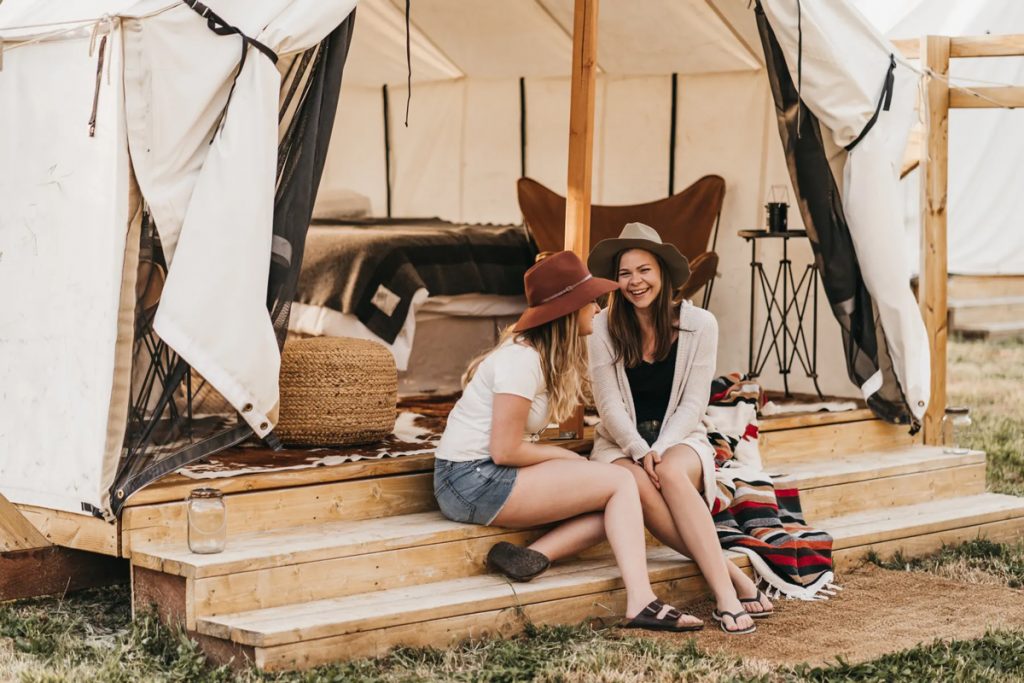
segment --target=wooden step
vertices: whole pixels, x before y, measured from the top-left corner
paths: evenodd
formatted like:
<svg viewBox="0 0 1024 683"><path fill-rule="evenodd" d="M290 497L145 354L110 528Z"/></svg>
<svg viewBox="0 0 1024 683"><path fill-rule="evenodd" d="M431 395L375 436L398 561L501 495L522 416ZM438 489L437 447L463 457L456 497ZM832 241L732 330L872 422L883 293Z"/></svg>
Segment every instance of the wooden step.
<svg viewBox="0 0 1024 683"><path fill-rule="evenodd" d="M433 494L432 471L363 479L339 481L322 484L256 491L225 496L229 539L241 534L318 523L348 520L357 520L408 514L437 509ZM122 556L131 557L136 546L163 543L185 546L187 530L185 501L125 508L122 518Z"/></svg>
<svg viewBox="0 0 1024 683"><path fill-rule="evenodd" d="M432 485L432 470L422 471L234 493L225 496L228 513L228 536L319 522L365 519L435 510ZM762 457L769 467L781 461L823 461L847 454L896 449L915 444L906 427L864 418L863 411L856 411L858 415L842 419L854 419L815 426L802 426L806 418L778 418L789 428L781 429L777 423L760 435ZM184 543L186 535L185 504L183 498L174 501L126 507L121 522L121 555L130 558L137 546L159 543ZM429 467L430 463L419 461L418 467Z"/></svg>
<svg viewBox="0 0 1024 683"><path fill-rule="evenodd" d="M954 275L949 278L948 285L948 295L950 299L977 299L1012 296L1024 296L1024 276L1014 275L980 276L972 276Z"/></svg>
<svg viewBox="0 0 1024 683"><path fill-rule="evenodd" d="M1018 319L1009 321L966 324L960 324L952 331L966 339L980 339L995 340L1024 338L1024 319Z"/></svg>
<svg viewBox="0 0 1024 683"><path fill-rule="evenodd" d="M202 556L189 552L184 541L136 545L132 559L135 566L187 578L192 596L189 624L198 616L253 609L485 573L484 559L489 548L500 539L523 544L539 536L544 529L518 531L450 522L435 511L360 521L341 521L233 535L224 553ZM808 519L978 493L984 491L985 456L977 451L962 455L945 454L938 448L915 447L889 453L852 455L840 460L817 464L798 462L778 470L786 473L776 479L779 485L801 488L801 500Z"/></svg>
<svg viewBox="0 0 1024 683"><path fill-rule="evenodd" d="M198 618L198 633L239 644L264 669L307 667L333 660L381 653L396 645L444 645L484 631L506 636L525 626L525 617L534 623L572 623L588 617L608 617L622 612L622 587L617 567L609 560L576 561L555 568L531 583L513 585L491 574L225 615ZM1024 526L1024 500L997 494L983 494L834 518L821 523L834 536L837 568L848 567L871 549L887 554L900 550L913 554L928 551L947 543L982 535L998 540L1019 537ZM659 595L677 602L703 594L705 588L693 564L664 548L650 549L649 569ZM744 566L746 558L730 554L732 560Z"/></svg>
<svg viewBox="0 0 1024 683"><path fill-rule="evenodd" d="M874 509L879 509L981 493L985 491L986 466L984 453L977 451L961 454L944 453L940 447L911 446L895 450L854 454L821 461L782 462L768 467L778 488L793 484L801 491L801 506L806 519L812 521Z"/></svg>
<svg viewBox="0 0 1024 683"><path fill-rule="evenodd" d="M776 463L803 461L822 462L852 454L900 449L920 442L920 437L910 435L908 426L891 424L877 419L868 419L859 421L803 426L771 431L762 431L759 438L761 457L768 469L772 469Z"/></svg>
<svg viewBox="0 0 1024 683"><path fill-rule="evenodd" d="M948 303L949 328L956 333L960 328L993 323L1003 323L1024 320L1024 295L989 297L963 299L950 299Z"/></svg>

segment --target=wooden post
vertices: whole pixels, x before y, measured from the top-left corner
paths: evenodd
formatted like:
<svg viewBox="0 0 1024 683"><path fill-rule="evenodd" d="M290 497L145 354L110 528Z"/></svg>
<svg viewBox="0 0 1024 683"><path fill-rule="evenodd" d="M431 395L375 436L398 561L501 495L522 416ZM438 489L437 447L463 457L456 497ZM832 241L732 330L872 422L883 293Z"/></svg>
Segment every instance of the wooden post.
<svg viewBox="0 0 1024 683"><path fill-rule="evenodd" d="M46 547L51 544L22 513L0 493L0 551L23 550Z"/></svg>
<svg viewBox="0 0 1024 683"><path fill-rule="evenodd" d="M589 251L593 145L593 130L595 103L595 80L596 73L598 0L575 0L569 136L567 195L564 249L573 251L585 260ZM566 438L583 438L583 409L581 405L570 420L560 425L560 436Z"/></svg>
<svg viewBox="0 0 1024 683"><path fill-rule="evenodd" d="M941 442L941 421L946 405L947 339L947 221L949 88L947 82L938 78L927 77L925 94L925 143L922 147L921 202L922 221L919 302L930 342L931 372L931 396L924 418L924 444L938 446ZM923 36L920 45L922 65L938 75L947 76L949 71L950 38L942 36Z"/></svg>
<svg viewBox="0 0 1024 683"><path fill-rule="evenodd" d="M595 103L596 47L597 32L598 0L575 0L568 162L568 172L565 241L565 249L574 251L584 259L589 250L593 144L593 127Z"/></svg>

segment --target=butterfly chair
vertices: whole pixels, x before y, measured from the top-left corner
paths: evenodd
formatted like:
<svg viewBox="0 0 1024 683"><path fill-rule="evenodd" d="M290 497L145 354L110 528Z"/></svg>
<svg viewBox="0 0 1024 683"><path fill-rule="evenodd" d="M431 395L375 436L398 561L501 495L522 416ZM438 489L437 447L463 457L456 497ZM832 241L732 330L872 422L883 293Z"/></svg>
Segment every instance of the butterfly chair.
<svg viewBox="0 0 1024 683"><path fill-rule="evenodd" d="M725 190L724 178L710 174L698 180L682 191L663 199L637 205L591 205L590 241L592 245L603 239L617 237L626 223L637 221L655 228L665 242L673 243L690 261L691 275L680 291L684 298L692 298L703 287L702 307L708 308L719 259L714 251ZM517 182L519 205L531 237L541 253L564 249L566 199L533 179L524 177Z"/></svg>

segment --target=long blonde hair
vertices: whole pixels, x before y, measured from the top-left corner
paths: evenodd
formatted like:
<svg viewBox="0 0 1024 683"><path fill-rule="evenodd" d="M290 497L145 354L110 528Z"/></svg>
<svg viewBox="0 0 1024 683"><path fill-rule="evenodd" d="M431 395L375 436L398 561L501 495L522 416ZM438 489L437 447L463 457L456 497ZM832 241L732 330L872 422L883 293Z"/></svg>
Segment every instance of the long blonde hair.
<svg viewBox="0 0 1024 683"><path fill-rule="evenodd" d="M543 375L548 395L549 420L562 422L569 418L582 402L589 383L587 346L578 329L578 314L574 312L542 325L520 332L515 332L511 325L503 331L496 346L476 358L472 361L462 379L463 388L469 384L483 360L511 339L513 343L526 342L540 354Z"/></svg>

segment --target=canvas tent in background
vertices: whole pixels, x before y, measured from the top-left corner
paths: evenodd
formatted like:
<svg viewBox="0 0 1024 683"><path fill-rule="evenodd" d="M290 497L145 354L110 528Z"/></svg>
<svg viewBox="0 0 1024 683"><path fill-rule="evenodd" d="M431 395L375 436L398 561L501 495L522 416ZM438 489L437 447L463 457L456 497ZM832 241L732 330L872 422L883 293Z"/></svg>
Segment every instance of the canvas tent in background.
<svg viewBox="0 0 1024 683"><path fill-rule="evenodd" d="M353 9L350 2L218 0L213 10L282 58L277 62L251 44L238 76L240 37L216 34L185 4L154 0L76 4L6 0L0 6L0 39L7 45L0 80L0 206L0 289L21 291L0 322L6 362L0 371L0 491L14 501L64 510L108 512L127 422L138 233L144 230L138 194L147 202L170 268L155 322L155 331L227 400L239 425L231 436L270 433L277 415L278 338L288 305L278 297L293 270L274 271L273 263L299 263L304 229L299 219L312 198L322 147L274 158L285 119L290 64L339 26ZM795 24L784 0L766 1L767 18L781 49L767 70L754 11L735 0L605 0L601 6L594 202L621 203L654 200L711 172L724 176L728 188L719 241L721 279L710 306L721 325L720 370L744 370L749 310L749 249L734 232L762 225L762 205L772 184L786 184L802 161L780 145L775 109L789 116L777 82L794 68L793 35L804 34L799 83L808 111L830 127L821 138L841 144L865 128L885 84L889 46L843 2L826 12L809 2ZM513 183L523 173L564 192L571 53L572 0L421 0L412 2L412 103L406 129L404 2L362 1L336 118L327 77L315 120L335 124L320 195L352 189L370 196L376 215L431 216L474 222L519 222ZM827 251L822 262L832 306L850 322L842 333L822 296L819 366L823 390L856 396L866 384L877 409L889 418L909 420L926 390L909 358L927 358L901 305L877 309L889 339L875 323L875 308L855 261L831 270ZM837 191L857 192L856 170L850 162L831 186L790 190L819 243L851 243L843 225L821 223L808 205L838 206ZM889 182L885 163L898 152L902 108L885 111L861 144L878 183ZM860 261L879 265L903 248L894 241L866 246L853 237ZM276 162L312 155L316 160L305 175L281 174ZM850 234L865 229L860 213L847 214ZM95 136L86 126L94 98L97 104ZM284 177L305 188L283 196ZM104 37L108 58L98 64Z"/></svg>
<svg viewBox="0 0 1024 683"><path fill-rule="evenodd" d="M1024 112L1012 109L958 109L950 112L948 222L948 271L957 275L1024 275L1024 192L1024 168L1019 161L1024 155ZM952 0L905 0L894 5L887 23L878 25L890 38L911 38L923 35L975 35L1024 33L1024 3L999 0L977 0L971 3ZM953 60L950 77L959 85L977 87L1024 82L1024 60L1013 57ZM920 194L919 172L915 171L903 180L907 227L913 248L907 261L916 273L919 264ZM879 13L879 23L887 16Z"/></svg>

